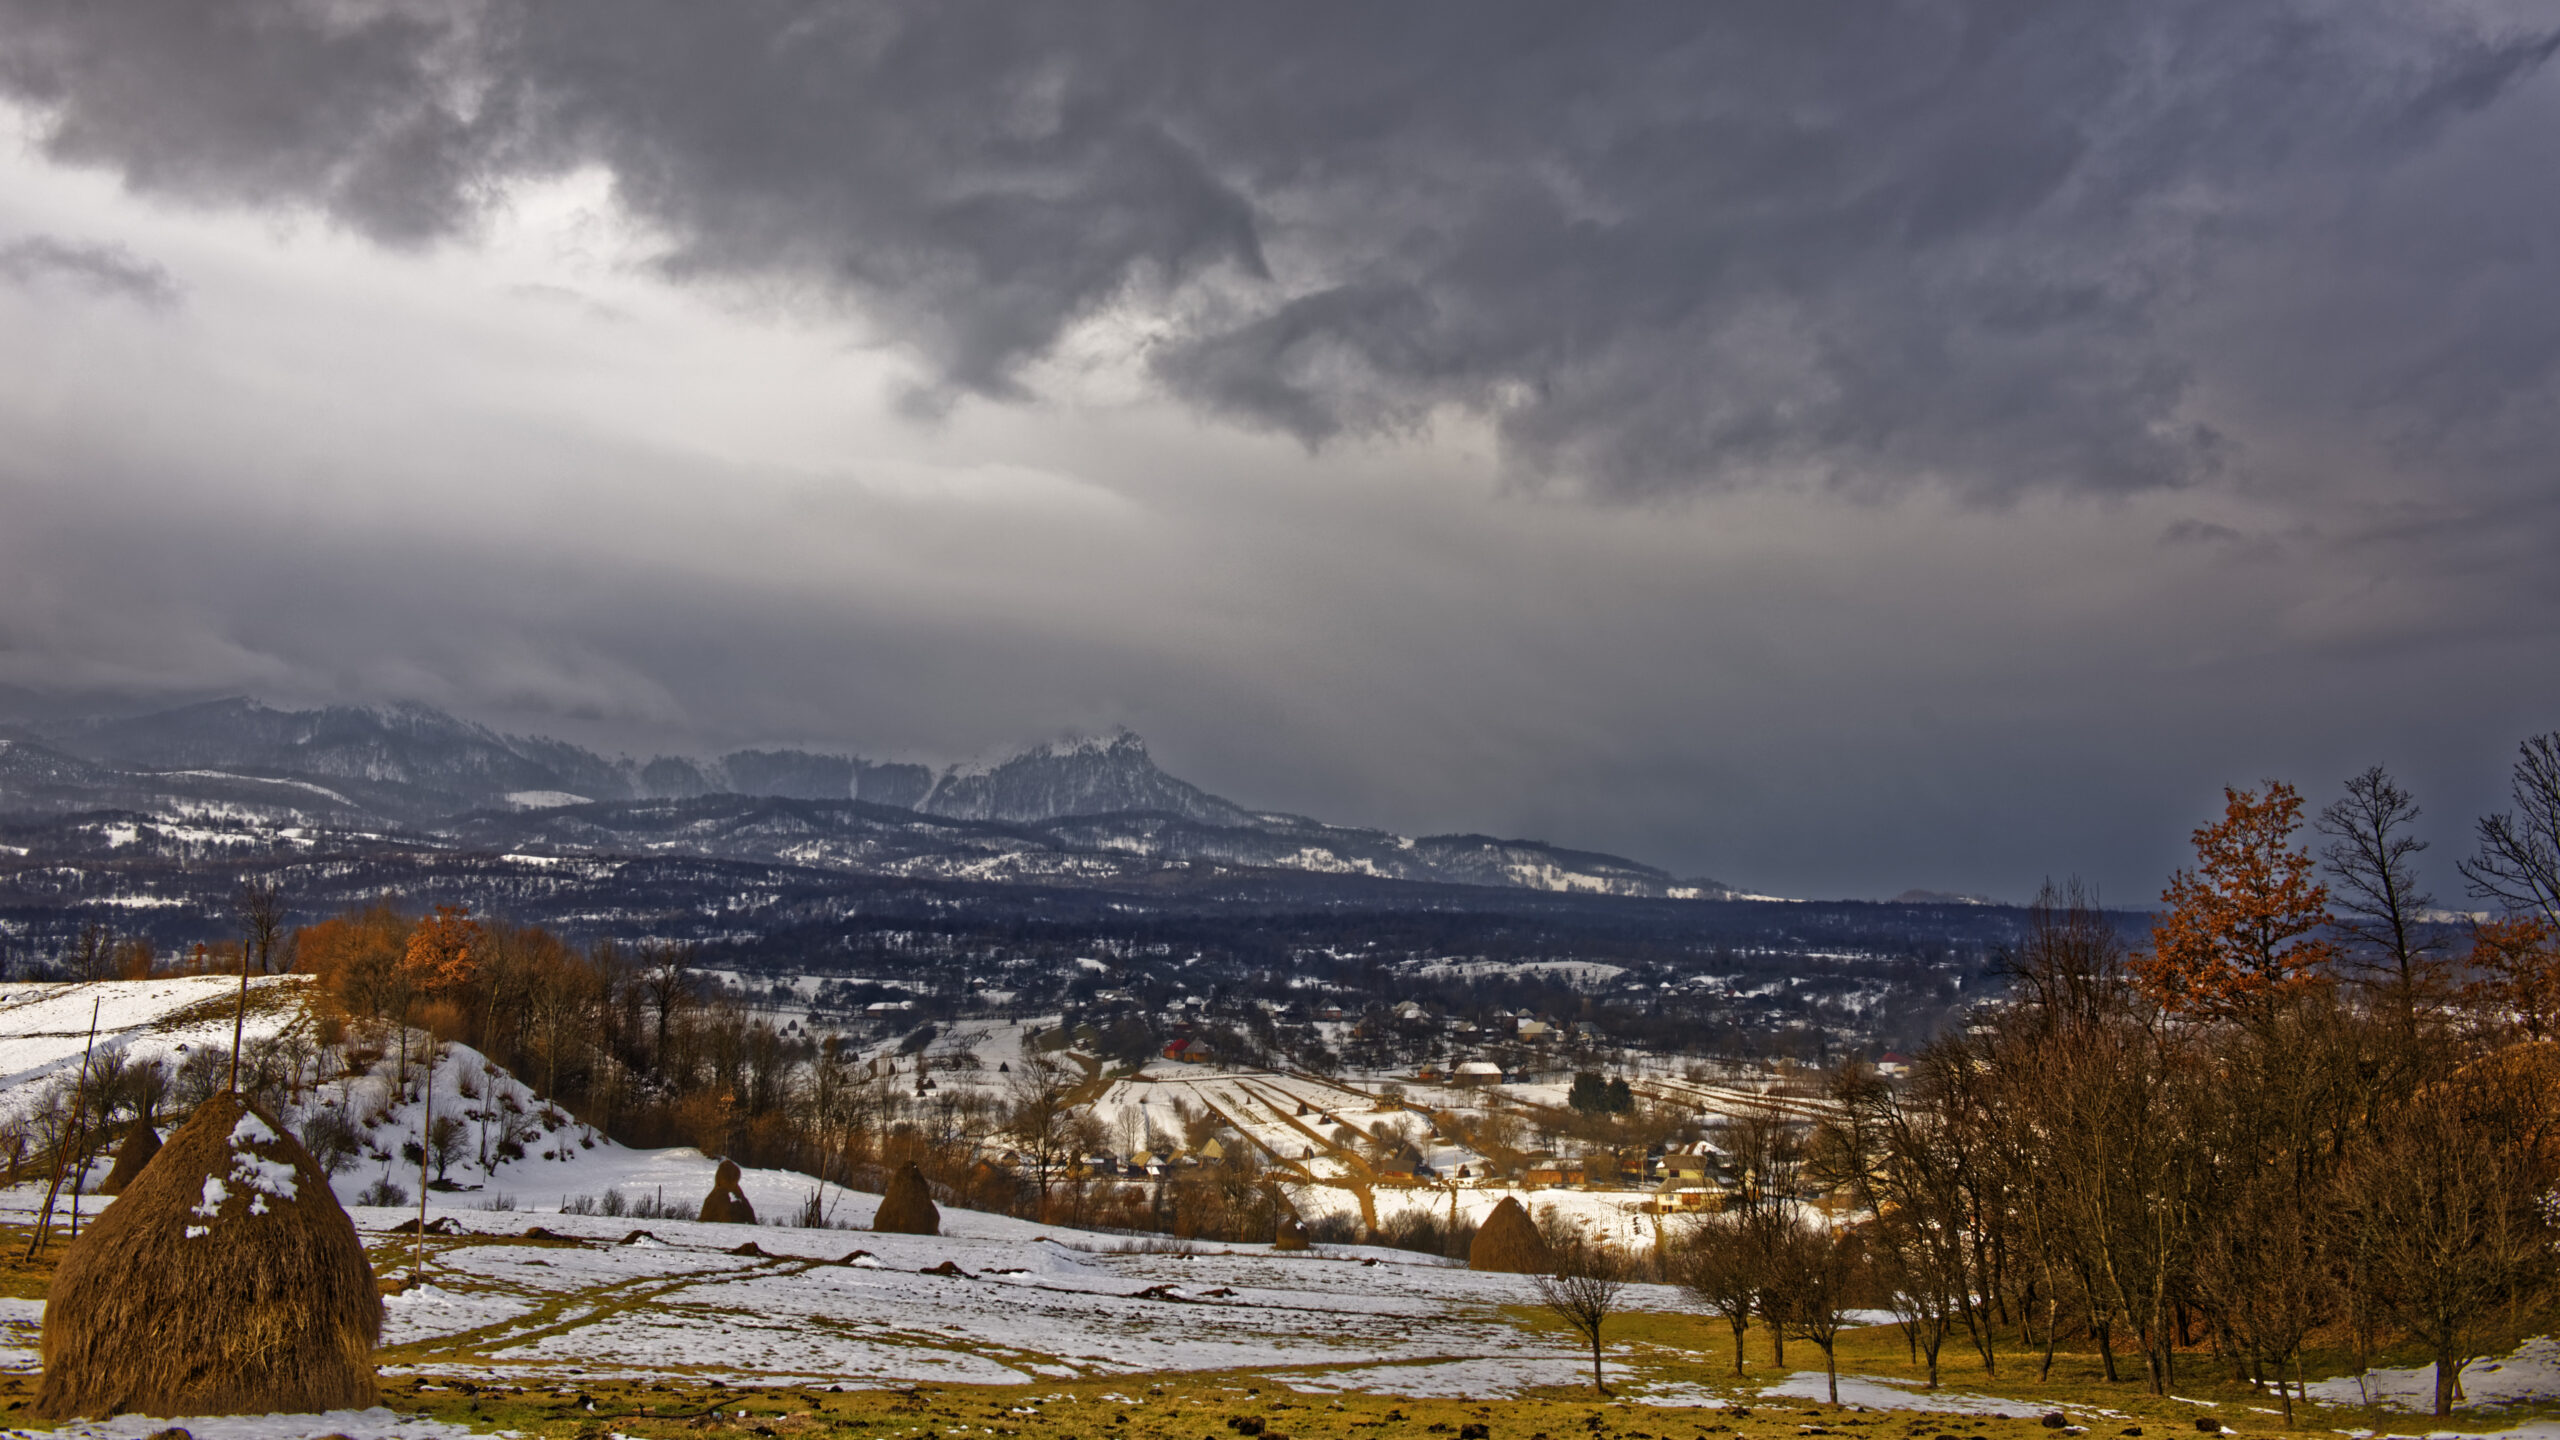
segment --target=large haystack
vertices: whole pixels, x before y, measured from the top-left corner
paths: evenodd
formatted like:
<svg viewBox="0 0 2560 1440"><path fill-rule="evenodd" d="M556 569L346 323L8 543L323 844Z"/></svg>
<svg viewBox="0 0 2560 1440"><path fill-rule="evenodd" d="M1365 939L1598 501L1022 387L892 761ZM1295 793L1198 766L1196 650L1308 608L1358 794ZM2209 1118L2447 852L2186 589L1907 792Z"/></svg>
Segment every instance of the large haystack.
<svg viewBox="0 0 2560 1440"><path fill-rule="evenodd" d="M1295 1215L1283 1211L1278 1220L1273 1246L1274 1251L1304 1251L1310 1248L1309 1238L1303 1226Z"/></svg>
<svg viewBox="0 0 2560 1440"><path fill-rule="evenodd" d="M918 1166L910 1161L890 1180L875 1216L873 1228L876 1232L938 1235L939 1212L931 1196L929 1185Z"/></svg>
<svg viewBox="0 0 2560 1440"><path fill-rule="evenodd" d="M1548 1245L1516 1197L1505 1197L1477 1229L1469 1249L1468 1260L1470 1270L1533 1274L1552 1273L1553 1261Z"/></svg>
<svg viewBox="0 0 2560 1440"><path fill-rule="evenodd" d="M741 1171L732 1160L723 1159L718 1169L713 1189L703 1202L698 1217L702 1222L754 1224L756 1219L753 1209L740 1188Z"/></svg>
<svg viewBox="0 0 2560 1440"><path fill-rule="evenodd" d="M148 1117L133 1122L126 1137L118 1149L110 1172L97 1188L99 1194L120 1196L162 1148L162 1142Z"/></svg>
<svg viewBox="0 0 2560 1440"><path fill-rule="evenodd" d="M383 1310L361 1241L320 1170L296 1139L235 1097L224 1093L205 1100L118 1200L69 1245L50 1289L42 1333L43 1377L33 1411L53 1419L135 1412L160 1416L254 1414L368 1407L377 1398L372 1359Z"/></svg>

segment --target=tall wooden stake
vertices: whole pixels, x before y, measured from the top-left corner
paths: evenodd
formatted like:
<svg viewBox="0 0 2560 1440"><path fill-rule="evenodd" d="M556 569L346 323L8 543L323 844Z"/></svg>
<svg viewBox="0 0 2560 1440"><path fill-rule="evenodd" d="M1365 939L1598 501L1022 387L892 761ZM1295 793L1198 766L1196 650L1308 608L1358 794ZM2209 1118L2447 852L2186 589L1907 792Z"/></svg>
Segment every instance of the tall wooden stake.
<svg viewBox="0 0 2560 1440"><path fill-rule="evenodd" d="M57 1144L55 1170L41 1214L27 1253L30 1261L37 1255L48 1237L50 1224L63 1180L69 1155L80 1148L85 1140L86 1123L86 1083L90 1069L102 997L93 999L93 1016L76 1089L75 1108L70 1131ZM75 1238L77 1192L75 1187Z"/></svg>
<svg viewBox="0 0 2560 1440"><path fill-rule="evenodd" d="M424 1285L426 1274L427 1203L428 1195L427 1183L431 1144L433 1084L436 1061L436 1041L431 1031L426 1035L425 1075L422 1085L422 1122L420 1136L419 1183L419 1200L413 1284Z"/></svg>
<svg viewBox="0 0 2560 1440"><path fill-rule="evenodd" d="M242 949L241 981L235 1013L235 1028L230 1057L228 1091L236 1097L238 1090L238 1077L245 1022L245 1012L249 989L251 940L244 938Z"/></svg>

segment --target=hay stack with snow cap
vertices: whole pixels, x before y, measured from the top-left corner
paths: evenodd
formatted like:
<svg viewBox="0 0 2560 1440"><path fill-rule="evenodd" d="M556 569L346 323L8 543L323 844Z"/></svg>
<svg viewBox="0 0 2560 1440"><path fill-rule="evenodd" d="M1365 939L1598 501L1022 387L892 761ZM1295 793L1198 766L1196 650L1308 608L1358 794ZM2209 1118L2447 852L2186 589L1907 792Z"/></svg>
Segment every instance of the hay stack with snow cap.
<svg viewBox="0 0 2560 1440"><path fill-rule="evenodd" d="M716 1173L714 1187L702 1204L698 1216L701 1222L755 1224L755 1212L740 1187L742 1171L732 1160L723 1159Z"/></svg>
<svg viewBox="0 0 2560 1440"><path fill-rule="evenodd" d="M1470 1270L1530 1274L1553 1273L1554 1263L1550 1250L1535 1224L1515 1197L1505 1197L1478 1227L1470 1246L1468 1260Z"/></svg>
<svg viewBox="0 0 2560 1440"><path fill-rule="evenodd" d="M1294 1214L1284 1211L1279 1216L1272 1248L1276 1251L1290 1252L1308 1250L1310 1246L1309 1238L1302 1224Z"/></svg>
<svg viewBox="0 0 2560 1440"><path fill-rule="evenodd" d="M42 1333L43 1376L33 1411L53 1419L135 1412L159 1416L264 1414L368 1407L377 1399L372 1356L381 1328L381 1301L361 1241L320 1170L296 1139L233 1095L204 1100L118 1200L68 1246L50 1289Z"/></svg>
<svg viewBox="0 0 2560 1440"><path fill-rule="evenodd" d="M97 1187L97 1192L106 1195L121 1195L160 1151L163 1145L148 1115L133 1122L125 1138L118 1148L109 1174Z"/></svg>
<svg viewBox="0 0 2560 1440"><path fill-rule="evenodd" d="M939 1211L931 1196L929 1185L916 1163L909 1162L890 1180L874 1218L873 1231L933 1236L939 1234Z"/></svg>

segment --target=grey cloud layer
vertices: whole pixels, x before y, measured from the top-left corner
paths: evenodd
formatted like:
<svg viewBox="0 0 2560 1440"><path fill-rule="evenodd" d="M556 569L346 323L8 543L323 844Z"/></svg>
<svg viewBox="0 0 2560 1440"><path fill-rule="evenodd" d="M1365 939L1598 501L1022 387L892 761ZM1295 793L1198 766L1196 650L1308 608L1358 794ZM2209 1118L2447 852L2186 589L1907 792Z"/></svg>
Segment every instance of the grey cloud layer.
<svg viewBox="0 0 2560 1440"><path fill-rule="evenodd" d="M2460 210L2488 195L2464 170L2549 177L2550 142L2479 124L2543 68L2560 38L2454 7L2197 3L2095 8L1945 1L1680 6L699 5L666 0L105 7L72 0L0 0L0 86L46 113L50 154L114 168L139 188L203 201L314 206L391 245L460 235L511 177L607 166L623 203L670 235L675 273L742 278L847 301L925 358L934 386L917 403L1022 395L1027 372L1082 320L1126 308L1157 324L1147 363L1159 384L1209 413L1306 439L1400 429L1449 404L1492 417L1513 473L1619 495L1811 481L1872 493L1923 480L1985 497L2050 486L2113 492L2194 482L2335 423L2378 424L2411 469L2488 447L2511 459L2548 444L2560 301L2542 266L2497 268L2552 220L2548 198L2413 237L2376 210L2382 188L2443 178ZM2482 274L2486 346L2406 323L2409 304ZM2223 343L2214 322L2247 303L2272 308L2297 343L2323 324L2319 356ZM2308 359L2330 382L2305 394L2293 371ZM2306 286L2268 294L2269 268Z"/></svg>
<svg viewBox="0 0 2560 1440"><path fill-rule="evenodd" d="M285 700L423 698L505 726L643 748L808 742L941 759L1078 725L1136 724L1183 773L1245 801L1377 824L1529 833L1796 893L2031 889L2044 872L2084 869L2143 899L2226 783L2279 775L2315 791L2380 759L2404 771L2456 848L2520 737L2560 721L2560 500L2560 86L2549 33L2447 3L1531 5L706 5L660 0L243 0L217 5L0 0L0 114L32 123L38 182L0 200L0 685L138 695L250 691ZM609 255L559 261L565 223L513 224L592 169L648 229L665 286ZM1497 495L1455 408L1486 423L1519 490ZM934 426L884 417L879 390L915 373Z"/></svg>
<svg viewBox="0 0 2560 1440"><path fill-rule="evenodd" d="M45 234L0 241L0 277L20 284L65 283L96 293L125 298L150 308L163 308L178 303L183 290L164 267L137 257L120 245L77 242Z"/></svg>

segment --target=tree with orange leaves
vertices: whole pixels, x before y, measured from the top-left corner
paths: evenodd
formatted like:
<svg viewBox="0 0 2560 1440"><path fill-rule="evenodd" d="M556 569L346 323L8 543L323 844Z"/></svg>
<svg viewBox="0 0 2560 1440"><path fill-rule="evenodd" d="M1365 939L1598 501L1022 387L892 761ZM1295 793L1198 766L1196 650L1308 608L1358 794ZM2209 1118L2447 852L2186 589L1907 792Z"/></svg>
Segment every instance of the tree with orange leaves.
<svg viewBox="0 0 2560 1440"><path fill-rule="evenodd" d="M449 994L470 983L477 966L484 931L465 906L438 904L433 915L420 920L411 931L401 963L403 973L417 989L430 995ZM434 1094L439 1045L431 1031L427 1037L426 1076L420 1087L422 1103L420 1131L418 1244L414 1259L418 1279L423 1282L427 1265L424 1241L427 1226L428 1168L435 1129ZM405 1075L405 1023L403 1033Z"/></svg>
<svg viewBox="0 0 2560 1440"><path fill-rule="evenodd" d="M439 904L433 915L420 920L410 932L402 962L403 972L415 987L431 994L448 993L469 983L475 972L483 936L480 923L471 918L468 906Z"/></svg>
<svg viewBox="0 0 2560 1440"><path fill-rule="evenodd" d="M2560 931L2539 917L2520 915L2479 922L2474 928L2469 965L2480 978L2469 987L2476 1000L2510 1015L2530 1040L2560 1039Z"/></svg>
<svg viewBox="0 0 2560 1440"><path fill-rule="evenodd" d="M2136 981L2169 1011L2226 1018L2260 1009L2270 998L2313 981L2335 958L2335 945L2315 933L2329 925L2326 888L2316 881L2313 857L2291 841L2300 823L2302 800L2290 786L2270 780L2262 792L2226 788L2226 814L2220 822L2193 831L2198 868L2175 873L2162 897L2166 908L2154 923L2152 952L2132 964Z"/></svg>

